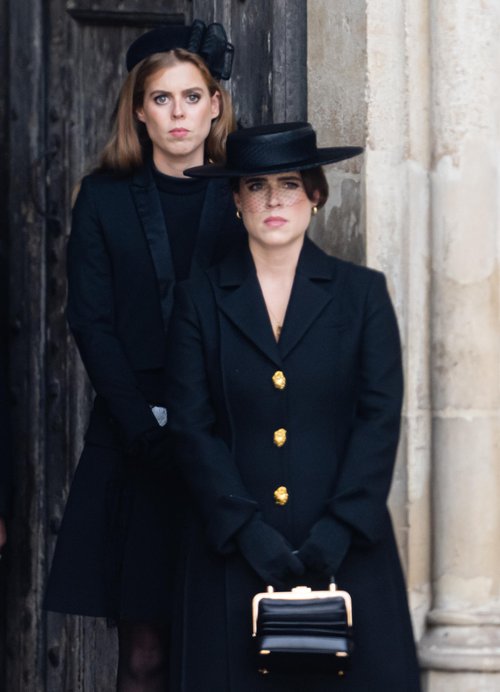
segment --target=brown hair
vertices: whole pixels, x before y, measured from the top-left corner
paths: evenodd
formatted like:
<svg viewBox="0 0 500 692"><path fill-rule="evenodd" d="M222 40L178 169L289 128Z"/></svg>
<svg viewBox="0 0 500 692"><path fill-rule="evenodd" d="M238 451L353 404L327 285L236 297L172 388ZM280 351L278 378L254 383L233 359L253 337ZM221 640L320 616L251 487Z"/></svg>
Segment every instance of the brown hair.
<svg viewBox="0 0 500 692"><path fill-rule="evenodd" d="M316 205L319 208L323 207L327 200L329 195L329 188L327 180L322 166L316 167L299 171L301 175L307 197L312 201L314 201L315 192L319 195ZM241 177L232 177L230 180L231 189L235 192L239 192Z"/></svg>
<svg viewBox="0 0 500 692"><path fill-rule="evenodd" d="M307 197L313 202L315 193L320 194L315 205L319 208L323 207L328 198L329 192L329 187L322 166L316 167L300 171Z"/></svg>
<svg viewBox="0 0 500 692"><path fill-rule="evenodd" d="M136 117L136 111L143 103L147 80L156 72L183 62L190 62L198 68L202 75L211 97L216 93L220 93L220 115L213 120L209 134L205 142L205 158L218 164L225 163L225 146L227 135L235 129L235 119L230 96L213 77L203 59L196 54L179 48L167 52L150 55L135 66L128 75L121 89L110 137L103 149L99 159L99 168L123 172L127 172L140 166L144 160L144 152L151 143L145 127Z"/></svg>

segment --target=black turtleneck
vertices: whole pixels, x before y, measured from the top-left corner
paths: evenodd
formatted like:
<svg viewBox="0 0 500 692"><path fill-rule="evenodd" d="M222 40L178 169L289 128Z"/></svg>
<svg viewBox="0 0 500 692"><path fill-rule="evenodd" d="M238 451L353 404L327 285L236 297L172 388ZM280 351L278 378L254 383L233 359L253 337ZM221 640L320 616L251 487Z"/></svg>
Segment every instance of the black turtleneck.
<svg viewBox="0 0 500 692"><path fill-rule="evenodd" d="M190 272L191 262L196 243L202 209L208 182L206 179L179 178L166 175L158 171L153 164L153 176L158 189L168 235L176 277L178 281L188 277Z"/></svg>

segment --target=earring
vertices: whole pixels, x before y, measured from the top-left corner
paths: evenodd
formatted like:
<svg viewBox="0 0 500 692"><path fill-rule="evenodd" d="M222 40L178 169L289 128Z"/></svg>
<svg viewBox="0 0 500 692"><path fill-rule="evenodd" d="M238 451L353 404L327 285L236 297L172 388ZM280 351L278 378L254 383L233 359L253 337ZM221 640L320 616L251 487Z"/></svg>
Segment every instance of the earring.
<svg viewBox="0 0 500 692"><path fill-rule="evenodd" d="M318 212L318 208L315 204L312 208L312 214L313 216L317 214Z"/></svg>
<svg viewBox="0 0 500 692"><path fill-rule="evenodd" d="M237 209L236 212L236 216L240 221L242 217L239 209Z"/></svg>

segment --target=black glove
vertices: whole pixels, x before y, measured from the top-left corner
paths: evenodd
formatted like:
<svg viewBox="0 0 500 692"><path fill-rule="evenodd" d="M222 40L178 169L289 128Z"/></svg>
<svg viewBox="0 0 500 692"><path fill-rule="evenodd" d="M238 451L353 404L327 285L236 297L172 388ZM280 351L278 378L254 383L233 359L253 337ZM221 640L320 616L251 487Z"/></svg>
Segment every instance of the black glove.
<svg viewBox="0 0 500 692"><path fill-rule="evenodd" d="M283 536L271 526L264 521L256 514L251 520L240 529L235 538L239 549L245 559L266 584L282 589L287 587L288 581L294 576L301 576L304 572L304 566Z"/></svg>
<svg viewBox="0 0 500 692"><path fill-rule="evenodd" d="M348 527L337 520L331 515L326 515L317 522L312 528L309 536L298 552L298 556L307 568L327 577L334 577L348 549L351 541L351 532Z"/></svg>
<svg viewBox="0 0 500 692"><path fill-rule="evenodd" d="M142 434L129 446L128 454L136 461L147 464L154 468L161 470L167 466L170 453L171 441L166 426L162 427L158 425Z"/></svg>

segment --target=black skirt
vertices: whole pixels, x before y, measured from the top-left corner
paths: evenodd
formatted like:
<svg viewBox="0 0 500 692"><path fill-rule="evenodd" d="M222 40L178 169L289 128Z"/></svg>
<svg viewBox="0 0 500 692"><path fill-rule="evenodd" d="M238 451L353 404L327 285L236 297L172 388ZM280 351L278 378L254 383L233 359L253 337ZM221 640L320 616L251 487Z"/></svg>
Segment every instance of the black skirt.
<svg viewBox="0 0 500 692"><path fill-rule="evenodd" d="M59 533L45 597L44 608L58 612L130 620L138 622L167 623L170 617L173 572L176 560L176 539L174 497L180 497L173 473L150 468L139 460L130 461L119 449L86 444L75 475Z"/></svg>

